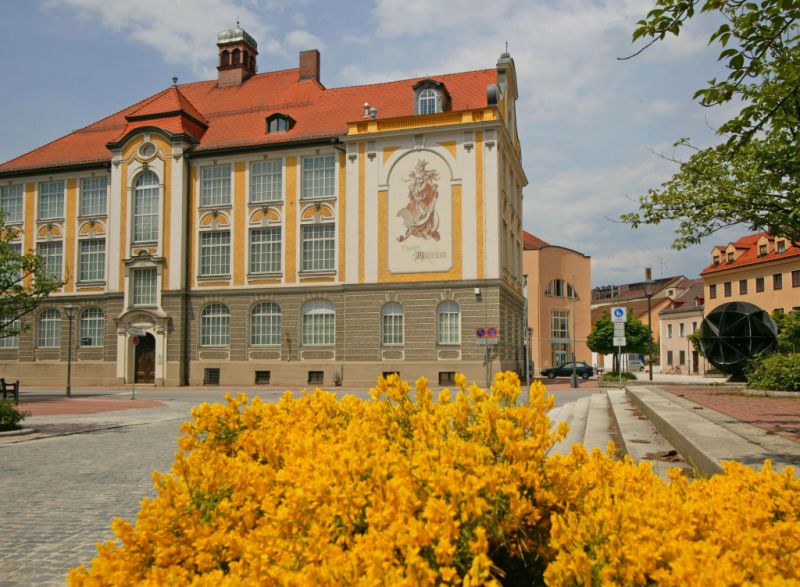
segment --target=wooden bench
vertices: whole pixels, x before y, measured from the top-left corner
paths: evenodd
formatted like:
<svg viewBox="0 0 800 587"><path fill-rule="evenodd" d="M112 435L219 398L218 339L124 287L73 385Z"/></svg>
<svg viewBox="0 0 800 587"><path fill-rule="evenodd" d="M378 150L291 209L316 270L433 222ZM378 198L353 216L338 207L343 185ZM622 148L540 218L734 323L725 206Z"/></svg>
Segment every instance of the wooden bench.
<svg viewBox="0 0 800 587"><path fill-rule="evenodd" d="M18 380L13 383L7 383L4 378L0 378L0 393L2 393L3 399L7 399L8 394L12 394L14 399L15 405L19 405L19 382Z"/></svg>

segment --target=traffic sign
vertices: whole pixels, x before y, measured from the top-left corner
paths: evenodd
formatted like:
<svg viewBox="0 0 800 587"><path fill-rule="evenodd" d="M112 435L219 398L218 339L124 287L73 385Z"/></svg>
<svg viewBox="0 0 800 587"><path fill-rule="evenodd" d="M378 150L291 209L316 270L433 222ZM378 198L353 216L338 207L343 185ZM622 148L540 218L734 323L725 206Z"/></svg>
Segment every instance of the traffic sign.
<svg viewBox="0 0 800 587"><path fill-rule="evenodd" d="M498 340L495 338L484 338L480 339L476 339L476 344L480 346L493 346L498 344Z"/></svg>
<svg viewBox="0 0 800 587"><path fill-rule="evenodd" d="M624 336L620 337L615 336L614 338L613 336L613 346L618 347L625 347L627 343L626 344L626 339Z"/></svg>
<svg viewBox="0 0 800 587"><path fill-rule="evenodd" d="M626 308L622 307L613 307L611 312L611 316L612 322L620 322L624 323L626 321L627 313Z"/></svg>
<svg viewBox="0 0 800 587"><path fill-rule="evenodd" d="M487 330L487 336L490 338L496 338L498 335L498 329L495 327L489 327Z"/></svg>
<svg viewBox="0 0 800 587"><path fill-rule="evenodd" d="M476 337L480 339L480 338L484 338L486 334L486 330L482 327L480 327L476 329Z"/></svg>
<svg viewBox="0 0 800 587"><path fill-rule="evenodd" d="M139 336L135 335L131 337L131 342L134 347L139 345L140 339L139 341Z"/></svg>
<svg viewBox="0 0 800 587"><path fill-rule="evenodd" d="M613 322L614 330L614 336L625 336L625 323L619 322L615 322L614 324Z"/></svg>

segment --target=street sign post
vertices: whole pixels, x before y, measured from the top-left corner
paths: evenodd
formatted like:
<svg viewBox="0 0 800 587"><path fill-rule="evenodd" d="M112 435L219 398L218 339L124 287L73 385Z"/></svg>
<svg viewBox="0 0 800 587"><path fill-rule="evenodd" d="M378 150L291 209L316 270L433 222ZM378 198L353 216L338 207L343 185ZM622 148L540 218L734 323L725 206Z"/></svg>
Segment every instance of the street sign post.
<svg viewBox="0 0 800 587"><path fill-rule="evenodd" d="M619 336L614 336L613 339L613 346L620 347L625 347L626 345L626 338L623 336L617 337Z"/></svg>
<svg viewBox="0 0 800 587"><path fill-rule="evenodd" d="M626 308L622 307L613 307L611 313L611 318L612 322L617 323L617 322L624 323L627 318L627 312Z"/></svg>

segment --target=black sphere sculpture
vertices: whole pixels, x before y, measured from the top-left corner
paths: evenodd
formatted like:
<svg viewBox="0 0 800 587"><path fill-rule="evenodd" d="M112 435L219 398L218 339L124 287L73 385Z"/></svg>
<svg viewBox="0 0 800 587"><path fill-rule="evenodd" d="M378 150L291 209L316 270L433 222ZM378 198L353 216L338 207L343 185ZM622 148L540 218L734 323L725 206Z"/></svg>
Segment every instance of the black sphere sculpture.
<svg viewBox="0 0 800 587"><path fill-rule="evenodd" d="M735 375L741 375L744 367L748 361L763 353L776 351L777 345L777 327L766 311L752 304L745 302L729 302L716 307L702 322L700 333L700 344L703 354L709 362L721 371Z"/></svg>

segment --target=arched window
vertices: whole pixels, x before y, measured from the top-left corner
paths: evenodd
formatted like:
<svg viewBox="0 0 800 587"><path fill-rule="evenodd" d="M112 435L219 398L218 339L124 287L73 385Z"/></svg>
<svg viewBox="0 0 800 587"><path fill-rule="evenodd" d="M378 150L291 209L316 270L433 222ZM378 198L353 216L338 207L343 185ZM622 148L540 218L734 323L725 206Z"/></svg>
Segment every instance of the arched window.
<svg viewBox="0 0 800 587"><path fill-rule="evenodd" d="M279 305L269 302L264 302L258 304L252 308L250 319L250 344L254 346L275 345L280 345L281 341L281 310Z"/></svg>
<svg viewBox="0 0 800 587"><path fill-rule="evenodd" d="M391 302L383 306L382 313L382 345L402 345L404 342L404 313L402 305L396 302Z"/></svg>
<svg viewBox="0 0 800 587"><path fill-rule="evenodd" d="M55 309L47 309L41 313L38 319L37 336L37 348L59 348L61 340L61 319L60 312Z"/></svg>
<svg viewBox="0 0 800 587"><path fill-rule="evenodd" d="M432 89L425 89L419 93L417 100L418 100L417 110L418 114L430 114L438 112L439 110L438 106L439 96L437 91Z"/></svg>
<svg viewBox="0 0 800 587"><path fill-rule="evenodd" d="M460 307L456 302L450 301L445 301L439 305L437 314L437 339L439 344L460 344L461 338Z"/></svg>
<svg viewBox="0 0 800 587"><path fill-rule="evenodd" d="M222 66L226 66L230 65L230 53L228 50L224 50L221 54L221 64Z"/></svg>
<svg viewBox="0 0 800 587"><path fill-rule="evenodd" d="M103 311L99 308L88 308L81 313L79 324L79 346L84 347L104 347L104 331L105 323Z"/></svg>
<svg viewBox="0 0 800 587"><path fill-rule="evenodd" d="M206 306L203 310L201 316L201 346L229 346L230 324L230 311L226 305L218 303L213 303Z"/></svg>
<svg viewBox="0 0 800 587"><path fill-rule="evenodd" d="M335 342L335 309L333 303L326 300L315 300L307 303L303 306L302 315L302 342L303 346L316 346L333 345Z"/></svg>
<svg viewBox="0 0 800 587"><path fill-rule="evenodd" d="M549 281L544 292L546 296L557 297L562 297L577 298L577 295L571 284L568 284L564 279L556 279Z"/></svg>
<svg viewBox="0 0 800 587"><path fill-rule="evenodd" d="M154 242L158 240L159 209L159 184L157 175L151 171L145 171L136 179L134 187L133 218L133 242Z"/></svg>
<svg viewBox="0 0 800 587"><path fill-rule="evenodd" d="M232 54L232 62L235 66L241 62L241 52L239 49L235 49Z"/></svg>

